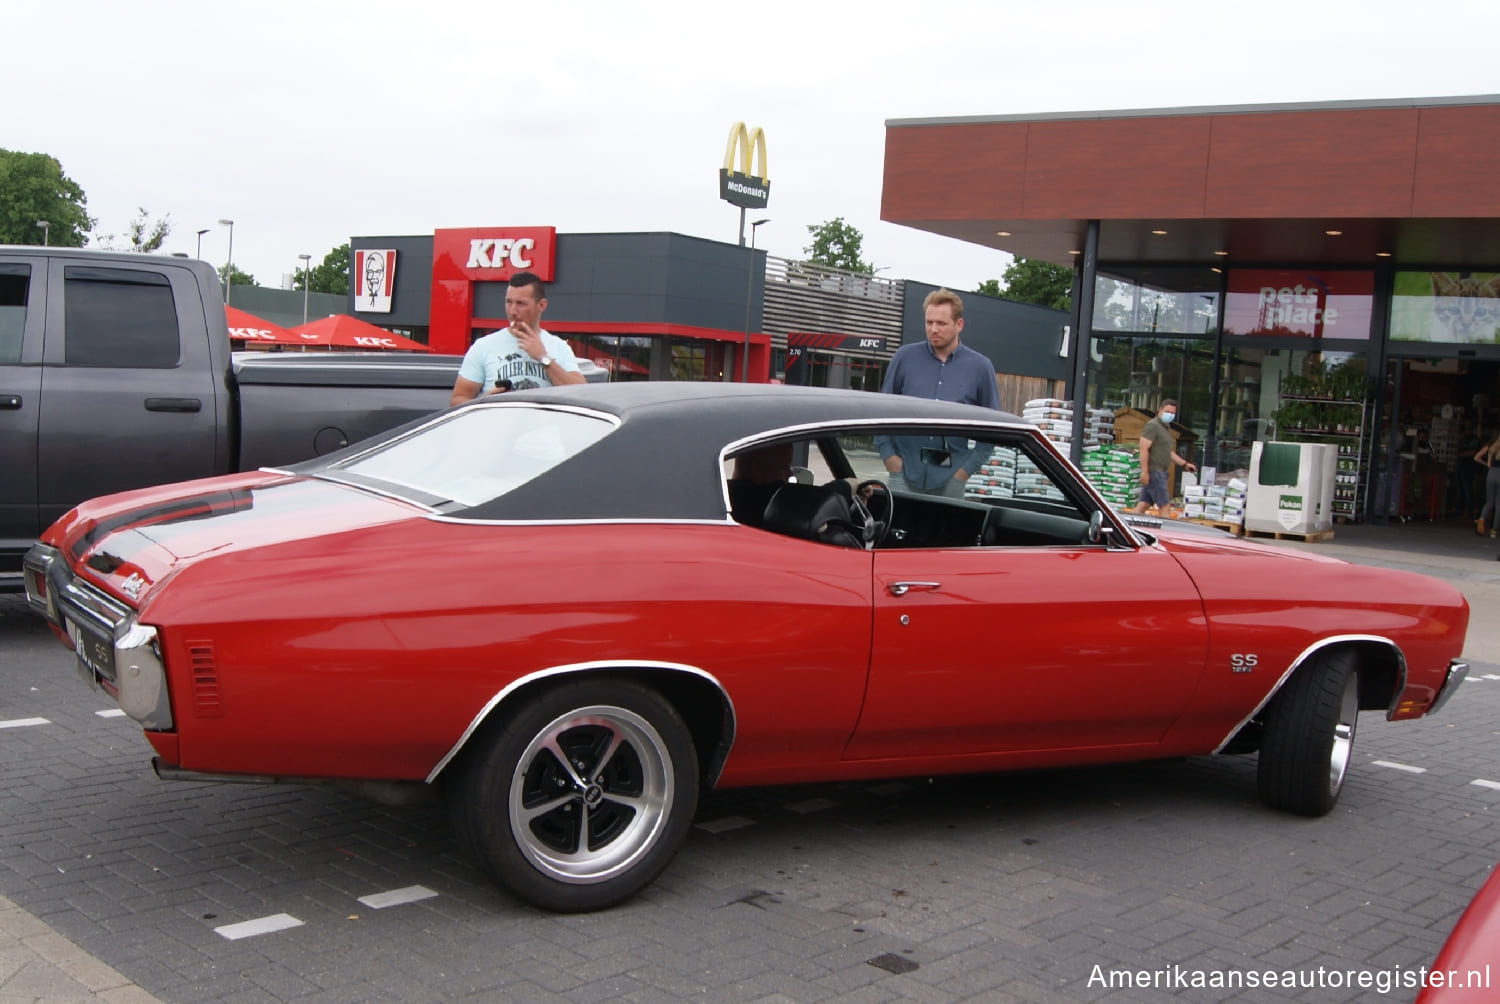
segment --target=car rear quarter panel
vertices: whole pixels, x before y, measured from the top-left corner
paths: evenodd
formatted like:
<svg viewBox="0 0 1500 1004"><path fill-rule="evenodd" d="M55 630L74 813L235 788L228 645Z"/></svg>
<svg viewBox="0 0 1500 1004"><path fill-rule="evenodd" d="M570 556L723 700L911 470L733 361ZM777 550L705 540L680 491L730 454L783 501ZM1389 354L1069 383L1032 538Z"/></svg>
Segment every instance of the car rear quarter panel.
<svg viewBox="0 0 1500 1004"><path fill-rule="evenodd" d="M1444 581L1400 571L1354 565L1339 560L1247 542L1176 539L1168 545L1195 582L1201 594L1210 629L1209 671L1183 727L1216 728L1212 723L1249 703L1252 710L1303 653L1329 637L1356 635L1387 639L1400 649L1408 670L1403 700L1416 700L1418 707L1391 717L1418 717L1441 685L1450 659L1461 655L1469 615L1464 597ZM1246 670L1246 656L1254 656L1254 666ZM1176 739L1191 741L1181 732Z"/></svg>
<svg viewBox="0 0 1500 1004"><path fill-rule="evenodd" d="M737 713L734 758L782 766L835 760L855 723L867 673L870 630L870 557L866 552L832 548L727 524L538 526L475 525L419 519L200 560L182 570L141 619L162 627L184 769L309 777L424 778L496 695L515 679L571 664L646 661L695 666L722 683Z"/></svg>

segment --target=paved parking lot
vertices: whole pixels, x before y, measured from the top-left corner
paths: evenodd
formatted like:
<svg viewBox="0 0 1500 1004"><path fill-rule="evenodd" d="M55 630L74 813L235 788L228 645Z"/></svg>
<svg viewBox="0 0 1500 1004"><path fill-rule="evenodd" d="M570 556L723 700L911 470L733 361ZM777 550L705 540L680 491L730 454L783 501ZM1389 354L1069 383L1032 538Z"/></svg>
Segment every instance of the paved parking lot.
<svg viewBox="0 0 1500 1004"><path fill-rule="evenodd" d="M1192 759L1124 767L906 782L768 789L708 796L687 847L661 880L633 903L599 915L552 917L520 906L492 888L458 851L440 805L386 808L328 789L159 782L148 770L149 749L134 725L76 679L69 656L13 599L0 596L0 897L0 1000L59 998L29 991L49 977L36 957L55 952L82 999L192 1001L215 1000L837 1001L1410 1000L1415 990L1359 988L1428 965L1463 906L1500 856L1500 665L1476 663L1473 680L1437 719L1395 725L1362 715L1350 780L1334 814L1312 821L1269 812L1255 801L1255 758ZM1177 987L1175 983L1269 970L1322 986L1252 990ZM1122 990L1106 982L1121 970L1154 972L1157 988Z"/></svg>

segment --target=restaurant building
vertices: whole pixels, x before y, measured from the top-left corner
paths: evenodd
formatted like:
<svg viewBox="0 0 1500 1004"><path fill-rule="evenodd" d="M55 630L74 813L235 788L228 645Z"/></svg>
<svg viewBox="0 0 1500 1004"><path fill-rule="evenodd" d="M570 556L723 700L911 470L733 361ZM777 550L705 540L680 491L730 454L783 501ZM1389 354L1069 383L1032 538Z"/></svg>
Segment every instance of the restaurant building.
<svg viewBox="0 0 1500 1004"><path fill-rule="evenodd" d="M543 326L618 380L780 381L831 387L878 390L890 358L904 338L923 338L921 298L935 287L768 256L763 250L672 233L558 233L550 227L488 227L439 230L430 235L352 238L348 310L356 316L427 344L434 352L462 354L476 337L505 326L504 298L508 279L519 270L536 273L548 286ZM1067 318L1062 312L966 293L966 342L991 356L1017 403L1037 388L1049 391L1067 376L1067 359L1059 351Z"/></svg>
<svg viewBox="0 0 1500 1004"><path fill-rule="evenodd" d="M1429 519L1475 511L1480 470L1465 458L1500 429L1500 96L1135 110L1039 115L892 120L887 123L881 219L1075 269L1073 329L1089 332L1069 348L1069 392L1077 406L1153 410L1164 396L1179 400L1179 421L1195 435L1195 462L1224 471L1247 467L1252 442L1274 438L1337 443L1352 505L1342 514L1353 519Z"/></svg>

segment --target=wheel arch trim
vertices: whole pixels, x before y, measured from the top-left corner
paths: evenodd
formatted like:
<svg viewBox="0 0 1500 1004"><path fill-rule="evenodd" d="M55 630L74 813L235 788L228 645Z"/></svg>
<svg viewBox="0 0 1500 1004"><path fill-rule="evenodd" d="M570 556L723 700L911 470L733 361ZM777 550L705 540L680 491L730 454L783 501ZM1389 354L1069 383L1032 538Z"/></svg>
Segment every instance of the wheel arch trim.
<svg viewBox="0 0 1500 1004"><path fill-rule="evenodd" d="M1407 668L1404 654L1396 643L1384 636L1365 634L1344 634L1321 638L1305 648L1287 667L1274 684L1251 711L1232 727L1212 752L1218 754L1235 739L1246 726L1259 715L1293 675L1312 657L1331 647L1355 643L1366 644L1371 643L1387 647L1394 657L1396 678L1393 683L1392 704L1387 709L1387 716L1405 687Z"/></svg>
<svg viewBox="0 0 1500 1004"><path fill-rule="evenodd" d="M628 674L639 671L678 673L693 677L710 685L717 693L723 706L726 728L718 746L711 755L702 781L711 786L722 769L735 738L737 718L733 702L723 684L712 674L696 666L648 659L612 659L558 665L529 673L513 680L492 696L474 716L459 737L425 777L426 783L432 784L465 747L473 736L499 707L519 691L536 683L586 673Z"/></svg>

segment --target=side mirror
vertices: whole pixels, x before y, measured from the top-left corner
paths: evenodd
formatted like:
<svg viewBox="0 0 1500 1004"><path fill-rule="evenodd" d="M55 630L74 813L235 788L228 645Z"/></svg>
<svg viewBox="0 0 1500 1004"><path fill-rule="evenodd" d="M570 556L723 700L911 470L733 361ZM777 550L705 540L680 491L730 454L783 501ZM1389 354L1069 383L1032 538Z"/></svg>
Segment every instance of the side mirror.
<svg viewBox="0 0 1500 1004"><path fill-rule="evenodd" d="M791 471L791 480L796 483L806 485L814 483L814 476L811 470L805 467L792 466Z"/></svg>

